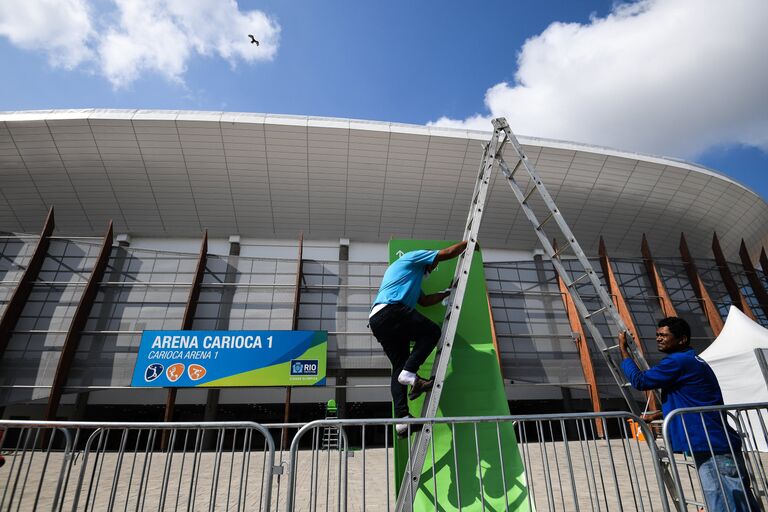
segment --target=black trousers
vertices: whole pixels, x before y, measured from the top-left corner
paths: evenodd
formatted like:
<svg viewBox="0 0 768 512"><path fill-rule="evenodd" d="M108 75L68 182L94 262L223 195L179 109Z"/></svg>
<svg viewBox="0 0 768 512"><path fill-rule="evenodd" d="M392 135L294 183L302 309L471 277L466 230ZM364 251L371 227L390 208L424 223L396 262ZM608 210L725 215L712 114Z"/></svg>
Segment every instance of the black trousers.
<svg viewBox="0 0 768 512"><path fill-rule="evenodd" d="M390 304L375 314L370 320L369 325L374 335L382 346L392 366L391 389L396 417L403 417L409 414L407 395L407 386L398 383L398 376L403 369L415 374L435 347L441 335L441 328L414 309L402 304ZM415 342L414 349L410 351L410 340Z"/></svg>

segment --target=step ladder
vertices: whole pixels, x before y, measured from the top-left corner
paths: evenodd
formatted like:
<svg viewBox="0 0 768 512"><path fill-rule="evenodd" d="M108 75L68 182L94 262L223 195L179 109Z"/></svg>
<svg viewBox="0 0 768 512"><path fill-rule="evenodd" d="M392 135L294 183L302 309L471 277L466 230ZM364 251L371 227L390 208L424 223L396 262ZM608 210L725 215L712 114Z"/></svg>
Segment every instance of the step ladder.
<svg viewBox="0 0 768 512"><path fill-rule="evenodd" d="M483 156L476 181L462 240L467 241L467 247L459 257L451 286L452 292L447 301L441 336L438 342L431 375L434 379L433 387L426 395L421 415L424 418L432 418L436 415L452 350L470 270L477 243L477 235L485 208L490 179L499 163L501 147L500 140L501 132L495 131L489 143L484 146ZM411 510L415 493L418 488L423 466L433 436L433 425L425 424L410 446L410 455L400 488L396 506L398 512Z"/></svg>
<svg viewBox="0 0 768 512"><path fill-rule="evenodd" d="M458 263L454 280L455 291L448 305L432 374L435 380L432 392L426 398L421 417L429 418L435 416L459 318L462 302L478 232L485 206L490 179L496 168L500 169L558 274L564 282L575 305L631 412L639 417L643 412L631 392L631 386L620 367L621 355L619 344L608 345L594 321L603 314L609 325L626 334L629 354L641 370L648 370L648 365L595 271L543 183L533 164L529 161L517 139L504 118L493 119L494 130L490 142L485 146L463 238L468 241L468 246ZM399 512L410 510L418 487L427 451L433 434L431 425L425 425L413 443L395 508ZM664 464L663 479L674 500L679 501L669 468ZM584 292L597 297L599 304L597 309L589 312L581 296ZM566 255L581 267L573 279L563 264L562 260ZM502 154L505 145L510 145L517 161L511 169ZM557 236L551 237L543 230L547 225L556 227ZM539 219L532 205L535 200L538 211L544 210L543 221ZM550 240L562 239L562 246L555 248ZM516 180L515 176L523 168L523 180ZM662 459L667 455L660 449L659 454Z"/></svg>
<svg viewBox="0 0 768 512"><path fill-rule="evenodd" d="M339 427L333 426L327 426L324 428L321 448L323 451L334 450L338 450L340 445L339 443L340 437L340 432ZM336 417L326 417L325 420L332 420L337 419Z"/></svg>
<svg viewBox="0 0 768 512"><path fill-rule="evenodd" d="M339 448L340 431L339 427L331 425L324 426L321 445L321 449L325 451L330 450L338 450ZM338 410L335 399L330 399L326 405L326 420L333 420L338 419Z"/></svg>

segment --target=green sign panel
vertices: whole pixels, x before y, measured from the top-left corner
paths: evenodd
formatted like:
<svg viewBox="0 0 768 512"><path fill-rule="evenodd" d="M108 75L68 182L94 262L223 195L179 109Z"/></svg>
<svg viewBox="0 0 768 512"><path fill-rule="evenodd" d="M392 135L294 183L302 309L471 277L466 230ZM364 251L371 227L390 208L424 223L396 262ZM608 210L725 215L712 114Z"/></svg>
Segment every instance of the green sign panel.
<svg viewBox="0 0 768 512"><path fill-rule="evenodd" d="M414 506L417 511L430 511L438 509L444 511L459 510L459 492L461 496L461 510L529 510L524 469L512 423L499 424L498 434L496 423L478 424L479 466L473 425L457 425L455 429L455 443L450 425L434 425L434 481L431 449L427 454ZM474 255L460 318L438 410L437 417L486 416L510 415L501 372L492 337L490 307L483 272L482 254L478 252ZM449 286L454 275L457 259L443 262L423 282L422 289L425 294L435 293ZM389 244L389 262L393 262L406 252L421 249L442 249L456 242L419 240L391 240ZM407 440L397 440L395 448L397 486L401 483L408 456ZM417 309L437 324L441 326L446 309L441 305ZM424 395L410 404L411 414L419 417L424 400ZM419 374L428 378L434 361L434 353L420 369ZM460 461L456 475L454 460ZM500 458L499 444L504 452Z"/></svg>

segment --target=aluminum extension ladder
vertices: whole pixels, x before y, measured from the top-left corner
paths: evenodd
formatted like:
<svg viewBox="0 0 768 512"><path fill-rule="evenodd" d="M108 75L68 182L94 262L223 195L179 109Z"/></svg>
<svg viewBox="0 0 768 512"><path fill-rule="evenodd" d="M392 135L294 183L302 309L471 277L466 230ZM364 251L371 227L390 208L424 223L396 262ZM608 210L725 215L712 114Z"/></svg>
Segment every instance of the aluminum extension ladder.
<svg viewBox="0 0 768 512"><path fill-rule="evenodd" d="M602 314L627 337L629 354L642 371L650 368L636 344L610 297L533 165L528 159L505 118L493 119L494 132L489 143L485 146L463 238L469 243L457 266L454 282L456 290L448 304L442 335L437 347L437 355L432 374L435 379L433 391L426 397L421 417L435 417L457 326L477 236L485 206L490 178L496 167L500 168L522 209L534 228L535 232L547 255L566 286L574 303L602 357L618 386L631 412L638 416L642 414L640 407L630 391L631 385L620 368L621 354L619 344L608 345L599 330L593 319ZM420 478L427 451L433 434L431 425L425 425L412 446L409 462L404 475L395 510L402 512L410 509ZM560 258L570 249L581 268L572 279ZM558 238L565 242L556 250L543 228L553 220L558 229ZM518 161L511 169L501 155L505 144L510 144ZM580 294L586 292L597 296L600 308L592 311L588 310ZM677 500L675 489L668 469L665 465L664 480L673 498ZM541 201L537 206L545 210L543 220L539 220L530 203L538 197ZM522 187L514 176L521 168L526 171L528 181ZM658 391L654 391L659 401Z"/></svg>

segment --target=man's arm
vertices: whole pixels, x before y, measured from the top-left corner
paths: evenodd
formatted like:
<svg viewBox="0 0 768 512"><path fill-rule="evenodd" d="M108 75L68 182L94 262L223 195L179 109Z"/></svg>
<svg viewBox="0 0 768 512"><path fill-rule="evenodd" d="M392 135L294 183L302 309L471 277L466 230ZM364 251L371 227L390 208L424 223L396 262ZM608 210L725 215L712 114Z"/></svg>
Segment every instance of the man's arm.
<svg viewBox="0 0 768 512"><path fill-rule="evenodd" d="M432 306L440 302L449 295L450 295L450 291L443 291L428 295L421 293L418 300L418 304L424 307Z"/></svg>
<svg viewBox="0 0 768 512"><path fill-rule="evenodd" d="M439 251L435 257L433 265L439 262L455 258L461 254L466 249L467 243L465 240ZM450 290L443 291L428 295L424 295L422 291L418 300L418 304L424 307L435 305L450 295Z"/></svg>
<svg viewBox="0 0 768 512"><path fill-rule="evenodd" d="M449 247L443 249L439 251L434 261L435 263L447 260L452 259L458 256L466 249L467 243L466 241L462 241Z"/></svg>
<svg viewBox="0 0 768 512"><path fill-rule="evenodd" d="M645 371L641 371L632 359L626 357L622 362L622 368L627 378L634 388L641 391L657 389L664 389L669 387L676 382L681 373L680 363L674 357L667 357L658 364Z"/></svg>

